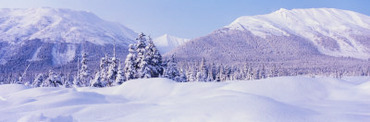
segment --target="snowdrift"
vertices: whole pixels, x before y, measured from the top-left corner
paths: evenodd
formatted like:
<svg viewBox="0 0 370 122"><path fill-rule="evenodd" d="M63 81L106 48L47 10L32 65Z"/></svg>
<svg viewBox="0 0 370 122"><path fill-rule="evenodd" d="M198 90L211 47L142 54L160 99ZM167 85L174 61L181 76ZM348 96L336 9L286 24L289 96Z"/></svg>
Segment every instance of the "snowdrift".
<svg viewBox="0 0 370 122"><path fill-rule="evenodd" d="M86 121L115 121L120 122L124 121L133 122L165 122L169 121L178 122L234 122L257 121L330 121L370 121L370 77L350 77L342 79L324 78L326 77L312 78L299 76L297 77L283 77L250 81L231 81L218 83L212 82L199 82L179 83L166 79L161 78L134 80L126 82L120 86L105 88L31 88L21 85L0 85L0 121L18 121L22 122L33 121L39 121L54 122L61 121L65 122Z"/></svg>

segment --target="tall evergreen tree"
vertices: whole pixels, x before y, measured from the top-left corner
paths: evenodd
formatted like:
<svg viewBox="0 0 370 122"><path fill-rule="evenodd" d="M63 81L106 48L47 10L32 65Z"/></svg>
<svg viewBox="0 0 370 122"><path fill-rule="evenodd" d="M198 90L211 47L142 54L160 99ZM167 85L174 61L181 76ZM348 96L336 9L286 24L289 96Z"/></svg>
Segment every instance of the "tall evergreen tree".
<svg viewBox="0 0 370 122"><path fill-rule="evenodd" d="M197 77L198 81L204 82L207 81L208 73L208 67L206 66L206 62L205 58L202 58L202 60L199 68L199 72L197 73Z"/></svg>
<svg viewBox="0 0 370 122"><path fill-rule="evenodd" d="M254 77L255 73L253 72L253 68L250 66L249 65L248 72L248 80L254 80L254 79L255 75Z"/></svg>
<svg viewBox="0 0 370 122"><path fill-rule="evenodd" d="M165 69L164 73L164 77L174 80L176 80L177 77L180 77L180 74L177 68L177 65L173 55L167 62L167 67Z"/></svg>
<svg viewBox="0 0 370 122"><path fill-rule="evenodd" d="M135 50L136 48L136 54L137 54L135 63L135 67L136 71L139 71L141 69L145 69L139 66L146 63L142 63L140 62L144 61L146 48L146 40L145 36L147 36L142 33L140 33L138 38L135 40L137 40L137 44L134 46L136 46Z"/></svg>
<svg viewBox="0 0 370 122"><path fill-rule="evenodd" d="M195 76L196 72L194 67L190 66L189 67L189 68L186 73L187 79L188 82L192 82L196 81L196 77Z"/></svg>
<svg viewBox="0 0 370 122"><path fill-rule="evenodd" d="M226 81L227 77L225 74L225 70L224 72L225 68L224 65L221 64L219 67L220 67L219 70L219 75L218 73L220 81Z"/></svg>
<svg viewBox="0 0 370 122"><path fill-rule="evenodd" d="M266 73L266 69L264 64L263 63L262 68L260 72L260 77L261 79L265 79L267 77Z"/></svg>
<svg viewBox="0 0 370 122"><path fill-rule="evenodd" d="M255 72L255 79L261 79L261 72L260 68L257 68Z"/></svg>
<svg viewBox="0 0 370 122"><path fill-rule="evenodd" d="M212 71L211 69L208 73L208 75L206 81L209 82L214 81Z"/></svg>
<svg viewBox="0 0 370 122"><path fill-rule="evenodd" d="M136 67L137 55L135 46L132 44L130 44L129 47L129 53L126 58L125 63L124 69L126 80L129 80L137 78L137 72Z"/></svg>
<svg viewBox="0 0 370 122"><path fill-rule="evenodd" d="M163 75L162 58L162 57L159 51L154 44L151 38L149 36L148 43L148 44L146 48L147 52L146 54L149 56L149 63L152 71L150 72L152 73L151 76L154 77L159 77L162 73Z"/></svg>
<svg viewBox="0 0 370 122"><path fill-rule="evenodd" d="M91 76L90 71L89 73L88 62L88 54L85 52L82 53L81 67L78 74L79 75L78 78L80 82L79 86L90 86Z"/></svg>
<svg viewBox="0 0 370 122"><path fill-rule="evenodd" d="M116 80L118 72L118 65L119 61L116 57L112 57L111 62L110 60L109 67L107 77L108 84L106 85L111 86L113 85L113 84Z"/></svg>
<svg viewBox="0 0 370 122"><path fill-rule="evenodd" d="M123 68L120 62L119 65L117 77L115 81L115 85L120 85L124 82L126 81L125 73Z"/></svg>
<svg viewBox="0 0 370 122"><path fill-rule="evenodd" d="M102 58L100 62L100 69L95 75L93 82L92 81L91 86L98 87L105 87L108 83L107 73L109 64L109 59L107 55L104 55L106 56Z"/></svg>
<svg viewBox="0 0 370 122"><path fill-rule="evenodd" d="M140 62L138 72L139 72L138 75L139 73L139 78L151 78L152 76L152 70L153 72L152 68L153 69L152 65L150 65L149 60L150 62L150 58L149 55L144 55L144 56Z"/></svg>
<svg viewBox="0 0 370 122"><path fill-rule="evenodd" d="M139 63L139 70L140 78L144 78L159 77L162 73L163 72L162 65L162 58L159 52L155 46L153 42L150 37L149 37L147 46L146 46L143 57L142 57L140 62Z"/></svg>

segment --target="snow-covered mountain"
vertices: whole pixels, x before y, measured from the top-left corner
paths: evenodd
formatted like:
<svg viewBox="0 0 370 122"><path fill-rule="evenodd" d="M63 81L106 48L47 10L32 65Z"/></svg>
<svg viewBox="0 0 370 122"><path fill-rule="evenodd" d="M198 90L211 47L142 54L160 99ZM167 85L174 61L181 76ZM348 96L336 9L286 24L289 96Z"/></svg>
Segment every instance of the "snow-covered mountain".
<svg viewBox="0 0 370 122"><path fill-rule="evenodd" d="M98 17L92 13L84 11L77 11L66 9L42 8L32 8L30 9L0 9L0 41L6 41L12 43L16 43L19 41L38 39L47 42L76 43L80 43L86 41L96 44L113 44L115 40L118 44L122 43L126 44L130 42L124 40L133 40L137 34L131 30L117 23L109 22L103 20Z"/></svg>
<svg viewBox="0 0 370 122"><path fill-rule="evenodd" d="M90 62L96 61L106 53L111 54L113 45L117 45L118 56L122 58L126 56L128 43L134 43L134 39L137 35L135 32L120 24L103 20L92 13L84 11L78 11L66 9L42 8L32 8L28 9L0 9L0 69L4 69L5 72L10 69L17 70L24 70L24 67L31 63L30 69L41 69L69 64L77 61L76 57L80 57L81 52L84 51L88 53Z"/></svg>
<svg viewBox="0 0 370 122"><path fill-rule="evenodd" d="M161 54L164 54L181 45L187 42L188 41L190 40L188 39L181 38L166 34L163 35L154 39L153 41L157 47L160 51Z"/></svg>
<svg viewBox="0 0 370 122"><path fill-rule="evenodd" d="M320 8L318 9L292 9L294 10L281 9L270 14L254 16L245 16L237 19L229 25L224 28L234 29L232 30L250 31L252 34L262 38L266 38L273 35L276 36L285 36L296 35L312 42L318 49L322 53L327 55L340 57L340 56L357 58L362 59L366 59L370 58L370 17L362 14L350 11L330 8Z"/></svg>
<svg viewBox="0 0 370 122"><path fill-rule="evenodd" d="M179 59L189 61L199 60L204 57L210 62L226 64L245 63L249 63L261 65L274 64L282 64L288 68L302 68L302 70L317 68L350 66L367 64L366 60L361 59L370 59L370 17L362 14L350 11L328 8L318 8L316 9L295 9L291 10L281 9L275 12L264 15L250 16L240 17L230 24L205 36L193 39L181 46L175 49L165 56L174 55Z"/></svg>

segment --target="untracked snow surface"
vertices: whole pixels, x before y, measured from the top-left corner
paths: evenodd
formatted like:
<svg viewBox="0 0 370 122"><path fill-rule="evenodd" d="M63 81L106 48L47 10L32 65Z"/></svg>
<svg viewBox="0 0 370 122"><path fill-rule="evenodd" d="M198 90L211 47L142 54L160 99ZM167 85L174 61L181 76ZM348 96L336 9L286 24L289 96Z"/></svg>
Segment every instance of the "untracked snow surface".
<svg viewBox="0 0 370 122"><path fill-rule="evenodd" d="M21 85L0 85L0 122L7 121L13 122L18 121L24 122L31 121L45 121L50 122L61 121L66 122L77 121L81 122L102 121L133 122L248 122L269 122L273 121L288 122L307 121L324 122L333 121L331 122L361 121L366 122L370 121L370 77L354 77L341 79L325 78L312 78L300 76L298 77L284 77L250 81L232 81L219 83L211 82L206 83L202 82L177 83L173 81L165 79L154 79L134 80L126 82L120 86L105 88L31 88Z"/></svg>

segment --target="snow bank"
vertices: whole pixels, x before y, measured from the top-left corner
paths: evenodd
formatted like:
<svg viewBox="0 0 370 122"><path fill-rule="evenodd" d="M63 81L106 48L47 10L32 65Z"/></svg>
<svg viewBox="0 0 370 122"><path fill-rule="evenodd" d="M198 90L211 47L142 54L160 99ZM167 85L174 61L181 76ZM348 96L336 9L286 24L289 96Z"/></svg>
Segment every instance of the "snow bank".
<svg viewBox="0 0 370 122"><path fill-rule="evenodd" d="M293 77L280 77L267 79L251 81L233 81L217 83L211 82L207 83L201 82L177 83L170 80L161 78L134 80L126 82L120 86L105 88L78 88L74 89L60 88L30 88L20 85L0 85L0 121L43 121L50 122L61 121L65 122L80 121L125 121L146 122L150 121L159 122L167 121L186 122L202 122L206 121L211 122L226 122L265 121L370 121L370 77L350 77L342 79L325 78Z"/></svg>

